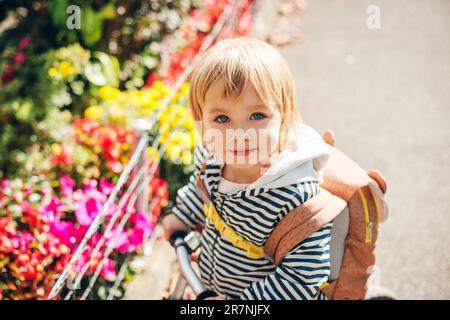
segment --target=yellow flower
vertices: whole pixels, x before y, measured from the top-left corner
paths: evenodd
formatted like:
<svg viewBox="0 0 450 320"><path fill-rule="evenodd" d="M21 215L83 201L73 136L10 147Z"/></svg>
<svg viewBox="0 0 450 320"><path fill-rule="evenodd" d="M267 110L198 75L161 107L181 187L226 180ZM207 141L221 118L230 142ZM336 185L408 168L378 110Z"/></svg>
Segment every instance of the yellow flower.
<svg viewBox="0 0 450 320"><path fill-rule="evenodd" d="M174 131L170 136L170 143L176 144L180 146L182 149L186 149L190 150L192 148L193 144L191 143L193 143L190 132L180 131Z"/></svg>
<svg viewBox="0 0 450 320"><path fill-rule="evenodd" d="M201 138L197 131L195 130L191 130L191 136L194 147L195 146L200 142Z"/></svg>
<svg viewBox="0 0 450 320"><path fill-rule="evenodd" d="M167 153L171 161L175 162L179 160L177 159L180 159L180 154L182 150L181 150L180 146L174 144L170 144L167 149Z"/></svg>
<svg viewBox="0 0 450 320"><path fill-rule="evenodd" d="M191 164L192 160L192 152L190 151L185 150L182 154L181 159L182 164L186 165Z"/></svg>
<svg viewBox="0 0 450 320"><path fill-rule="evenodd" d="M51 145L51 151L53 155L57 155L61 153L61 146L58 144L55 143Z"/></svg>
<svg viewBox="0 0 450 320"><path fill-rule="evenodd" d="M51 77L56 77L58 74L58 72L56 68L53 67L48 70L48 75Z"/></svg>
<svg viewBox="0 0 450 320"><path fill-rule="evenodd" d="M188 94L190 85L189 82L185 82L181 85L180 90L180 91L183 95L187 95Z"/></svg>
<svg viewBox="0 0 450 320"><path fill-rule="evenodd" d="M160 92L154 88L149 88L149 89L145 91L149 92L151 98L155 100L161 99L162 97Z"/></svg>
<svg viewBox="0 0 450 320"><path fill-rule="evenodd" d="M59 186L59 181L55 180L54 180L50 182L50 185L54 188L60 187Z"/></svg>
<svg viewBox="0 0 450 320"><path fill-rule="evenodd" d="M170 114L170 110L168 109L167 109L162 112L160 117L159 122L161 124L161 128L162 127L167 124L168 126L168 122Z"/></svg>
<svg viewBox="0 0 450 320"><path fill-rule="evenodd" d="M146 118L151 118L153 116L154 112L153 110L146 109L142 109L144 110L141 110L140 115L141 117Z"/></svg>
<svg viewBox="0 0 450 320"><path fill-rule="evenodd" d="M69 62L63 61L59 63L58 68L59 73L64 77L68 77L74 74L75 73L75 69L74 68Z"/></svg>
<svg viewBox="0 0 450 320"><path fill-rule="evenodd" d="M191 115L190 115L186 117L185 117L184 121L182 123L182 127L188 130L193 130L194 128L194 123L193 119Z"/></svg>
<svg viewBox="0 0 450 320"><path fill-rule="evenodd" d="M86 118L99 119L102 115L102 111L103 113L102 107L101 107L97 105L92 105L86 109L84 113Z"/></svg>
<svg viewBox="0 0 450 320"><path fill-rule="evenodd" d="M124 124L126 123L126 119L124 110L121 108L117 106L113 105L111 105L108 110L109 116L110 114L110 119L114 122L120 124Z"/></svg>
<svg viewBox="0 0 450 320"><path fill-rule="evenodd" d="M140 104L140 108L144 109L153 110L158 106L156 99L154 98L154 94L153 94L149 92L150 89L143 91L143 93L139 102Z"/></svg>
<svg viewBox="0 0 450 320"><path fill-rule="evenodd" d="M127 98L127 102L130 106L131 105L136 108L136 107L139 108L143 103L143 96L141 91L137 90L131 90L133 91L128 91Z"/></svg>
<svg viewBox="0 0 450 320"><path fill-rule="evenodd" d="M170 87L166 85L162 82L158 80L153 83L152 87L162 94L163 97L165 97L170 93L171 89Z"/></svg>
<svg viewBox="0 0 450 320"><path fill-rule="evenodd" d="M160 131L161 136L169 136L171 131L171 129L169 125L164 125L166 124L162 123L162 126L159 131Z"/></svg>
<svg viewBox="0 0 450 320"><path fill-rule="evenodd" d="M147 151L147 155L149 156L151 160L155 162L155 160L156 162L159 156L159 151L156 149L152 147L148 147Z"/></svg>
<svg viewBox="0 0 450 320"><path fill-rule="evenodd" d="M127 155L122 155L120 158L121 163L125 164L126 163L129 161L129 157L125 156Z"/></svg>
<svg viewBox="0 0 450 320"><path fill-rule="evenodd" d="M161 136L159 141L159 145L163 145L167 140L167 137L165 136Z"/></svg>
<svg viewBox="0 0 450 320"><path fill-rule="evenodd" d="M182 137L181 136L182 132L176 131L174 132L169 133L169 143L174 144L179 144L181 140Z"/></svg>
<svg viewBox="0 0 450 320"><path fill-rule="evenodd" d="M102 100L112 100L120 98L121 94L122 94L121 91L116 88L114 88L109 86L105 86L99 89L99 95Z"/></svg>

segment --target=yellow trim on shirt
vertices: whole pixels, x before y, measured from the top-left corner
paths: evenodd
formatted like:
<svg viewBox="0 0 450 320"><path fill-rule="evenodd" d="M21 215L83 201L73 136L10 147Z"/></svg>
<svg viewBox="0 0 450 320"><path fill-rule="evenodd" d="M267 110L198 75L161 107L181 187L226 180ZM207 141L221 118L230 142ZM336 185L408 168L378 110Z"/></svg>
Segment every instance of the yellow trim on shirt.
<svg viewBox="0 0 450 320"><path fill-rule="evenodd" d="M247 258L256 259L261 259L264 255L264 247L256 245L250 242L245 239L240 235L233 230L220 216L217 212L214 205L212 201L210 201L209 204L204 203L204 210L205 214L213 223L216 229L233 244L233 245L246 251Z"/></svg>

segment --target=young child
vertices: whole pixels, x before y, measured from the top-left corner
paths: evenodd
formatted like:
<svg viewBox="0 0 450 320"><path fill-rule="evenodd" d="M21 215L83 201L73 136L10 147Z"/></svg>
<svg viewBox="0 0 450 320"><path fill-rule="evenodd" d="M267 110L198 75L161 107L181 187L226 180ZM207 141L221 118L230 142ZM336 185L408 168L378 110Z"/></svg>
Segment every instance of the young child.
<svg viewBox="0 0 450 320"><path fill-rule="evenodd" d="M201 253L199 259L201 277L206 287L218 293L220 299L320 299L324 297L319 288L326 283L330 272L329 249L331 222L292 249L277 267L268 256L253 257L241 247L233 245L232 241L217 229L214 219L205 216L203 205L204 201L196 186L196 180L202 166L206 161L206 168L201 178L219 216L235 233L253 245L263 246L276 225L286 214L318 193L324 167L329 157L326 146L321 137L309 126L302 124L296 105L294 79L284 59L273 47L262 41L245 37L240 37L219 42L209 49L190 75L190 109L196 122L196 127L202 138L202 145L196 146L194 160L197 169L190 178L190 182L178 191L172 213L164 218L163 223L167 239L174 231L193 229L202 225Z"/></svg>

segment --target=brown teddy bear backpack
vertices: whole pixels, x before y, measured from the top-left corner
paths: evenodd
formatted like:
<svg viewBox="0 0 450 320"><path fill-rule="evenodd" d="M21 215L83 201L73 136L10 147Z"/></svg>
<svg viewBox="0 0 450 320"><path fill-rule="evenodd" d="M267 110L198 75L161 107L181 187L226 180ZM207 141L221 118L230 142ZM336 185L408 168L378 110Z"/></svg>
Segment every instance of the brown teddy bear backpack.
<svg viewBox="0 0 450 320"><path fill-rule="evenodd" d="M334 219L331 237L330 258L334 255L340 257L331 260L332 273L328 281L321 289L329 299L362 299L366 298L371 267L375 264L375 243L377 239L379 223L387 219L387 206L383 196L386 191L386 182L379 172L375 171L366 172L357 164L341 151L334 147L334 139L331 131L327 131L323 137L325 141L329 146L330 156L324 172L324 179L319 194L287 214L277 225L265 244L264 248L266 253L274 259L275 264L279 264L283 257L293 248L316 231Z"/></svg>
<svg viewBox="0 0 450 320"><path fill-rule="evenodd" d="M327 131L322 137L329 147L330 157L324 171L323 182L319 193L287 214L277 225L265 243L263 249L265 254L273 259L274 263L278 265L289 251L328 223L333 221L330 249L331 272L328 282L321 287L322 292L330 299L363 299L367 297L371 268L375 263L375 243L377 239L379 223L387 219L387 206L383 196L386 191L386 182L379 172L375 171L366 172L357 164L341 151L334 147L334 138L331 131ZM204 194L208 195L199 173L197 181L197 188ZM202 197L208 201L209 197ZM235 233L232 229L228 233Z"/></svg>

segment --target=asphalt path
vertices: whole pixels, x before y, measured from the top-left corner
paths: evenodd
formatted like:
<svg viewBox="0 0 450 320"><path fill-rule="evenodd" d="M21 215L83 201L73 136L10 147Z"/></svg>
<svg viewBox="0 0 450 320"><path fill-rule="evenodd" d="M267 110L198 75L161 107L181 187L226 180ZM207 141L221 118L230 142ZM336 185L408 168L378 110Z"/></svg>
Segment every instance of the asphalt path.
<svg viewBox="0 0 450 320"><path fill-rule="evenodd" d="M378 169L388 181L387 201L390 207L390 217L381 227L377 250L377 263L381 271L381 282L404 299L450 299L450 182L450 84L450 1L390 0L334 0L310 0L296 23L301 31L299 39L291 46L280 49L291 67L295 76L300 111L304 121L322 132L330 127L335 132L337 145L367 170ZM380 29L368 29L366 24L369 14L365 11L370 4L380 7Z"/></svg>

